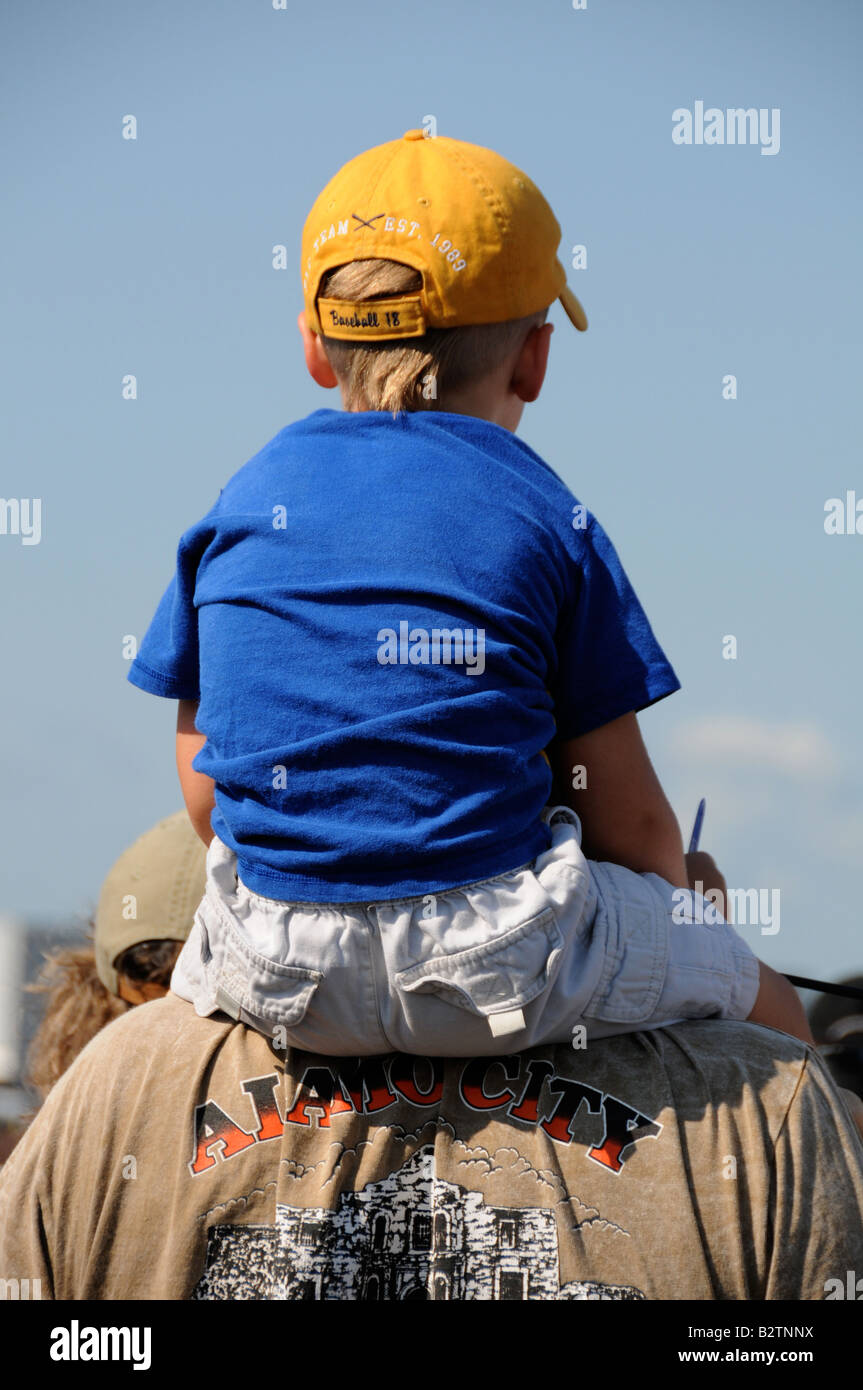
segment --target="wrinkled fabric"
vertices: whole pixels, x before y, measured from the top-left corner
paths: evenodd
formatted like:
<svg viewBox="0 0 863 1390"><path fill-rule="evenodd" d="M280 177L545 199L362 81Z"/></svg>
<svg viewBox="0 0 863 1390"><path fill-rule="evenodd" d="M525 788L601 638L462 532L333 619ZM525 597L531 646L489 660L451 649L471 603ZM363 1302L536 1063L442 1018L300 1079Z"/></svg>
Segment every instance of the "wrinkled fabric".
<svg viewBox="0 0 863 1390"><path fill-rule="evenodd" d="M220 1015L200 1019L188 1004L171 994L117 1019L93 1040L61 1079L0 1173L0 1274L8 1280L37 1282L43 1299L469 1300L716 1299L823 1299L831 1281L863 1268L863 1147L852 1120L816 1052L786 1034L739 1022L693 1022L591 1042L585 1050L545 1046L517 1055L436 1060L399 1054L360 1059L277 1051L262 1035Z"/></svg>
<svg viewBox="0 0 863 1390"><path fill-rule="evenodd" d="M418 895L497 875L529 862L551 843L540 813L551 795L552 774L545 751L554 738L573 738L665 697L680 687L608 536L549 466L509 430L478 418L444 412L400 413L319 410L285 428L227 482L214 506L180 539L174 573L129 670L130 682L163 698L198 700L197 727L207 738L192 766L216 782L212 830L237 856L241 880L257 894L282 901L347 902Z"/></svg>
<svg viewBox="0 0 863 1390"><path fill-rule="evenodd" d="M238 877L236 856L215 837L207 854L207 889L174 971L171 987L203 1016L221 1011L272 1036L281 1027L287 1045L334 1054L374 1054L394 1049L452 1056L475 1050L500 1053L545 1042L568 1042L578 1024L593 1038L688 1017L748 1017L759 989L759 963L748 945L728 924L706 925L676 910L674 889L659 876L586 860L581 849L579 817L566 806L547 806L542 814L553 842L533 863L493 878L435 894L374 904L285 904L253 894Z"/></svg>

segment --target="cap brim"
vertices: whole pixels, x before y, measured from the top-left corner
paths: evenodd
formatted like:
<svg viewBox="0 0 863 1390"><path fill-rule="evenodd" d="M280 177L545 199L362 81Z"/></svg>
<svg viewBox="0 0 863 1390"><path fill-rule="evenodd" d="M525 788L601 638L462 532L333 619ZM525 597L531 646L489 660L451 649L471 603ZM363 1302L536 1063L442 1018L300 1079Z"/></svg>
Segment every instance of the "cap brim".
<svg viewBox="0 0 863 1390"><path fill-rule="evenodd" d="M573 325L580 331L586 331L588 324L585 312L580 302L567 285L558 297Z"/></svg>

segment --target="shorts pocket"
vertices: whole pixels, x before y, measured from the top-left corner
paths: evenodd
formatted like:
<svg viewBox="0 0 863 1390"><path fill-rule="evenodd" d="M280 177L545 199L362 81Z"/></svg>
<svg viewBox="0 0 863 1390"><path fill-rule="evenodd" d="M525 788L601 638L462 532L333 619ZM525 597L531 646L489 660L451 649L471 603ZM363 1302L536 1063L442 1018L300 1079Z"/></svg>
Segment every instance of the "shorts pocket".
<svg viewBox="0 0 863 1390"><path fill-rule="evenodd" d="M603 966L599 984L583 1011L585 1018L634 1026L655 1018L666 977L669 959L672 886L654 874L637 874L620 866L604 863L590 864L598 902L592 925L591 950L602 958Z"/></svg>
<svg viewBox="0 0 863 1390"><path fill-rule="evenodd" d="M484 1017L513 1010L532 1001L544 991L553 978L562 955L563 939L553 910L549 908L519 926L510 929L488 942L469 948L436 956L396 973L393 979L398 988L408 994L436 994L447 1002Z"/></svg>
<svg viewBox="0 0 863 1390"><path fill-rule="evenodd" d="M245 1016L275 1025L295 1026L302 1021L323 978L322 971L295 964L282 964L261 955L243 937L233 924L221 919L217 941L210 935L207 944L208 961L203 961L209 993L218 1007L235 1019ZM204 944L202 940L202 961L204 954Z"/></svg>

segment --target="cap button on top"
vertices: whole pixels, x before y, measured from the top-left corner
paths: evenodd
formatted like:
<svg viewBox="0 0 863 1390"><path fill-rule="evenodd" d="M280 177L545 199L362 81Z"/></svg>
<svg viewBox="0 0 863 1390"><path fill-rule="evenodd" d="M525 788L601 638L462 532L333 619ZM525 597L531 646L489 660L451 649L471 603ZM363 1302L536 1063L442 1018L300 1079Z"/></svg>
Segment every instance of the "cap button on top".
<svg viewBox="0 0 863 1390"><path fill-rule="evenodd" d="M406 132L403 137L406 140L422 140L425 136L425 131L422 129L413 129Z"/></svg>

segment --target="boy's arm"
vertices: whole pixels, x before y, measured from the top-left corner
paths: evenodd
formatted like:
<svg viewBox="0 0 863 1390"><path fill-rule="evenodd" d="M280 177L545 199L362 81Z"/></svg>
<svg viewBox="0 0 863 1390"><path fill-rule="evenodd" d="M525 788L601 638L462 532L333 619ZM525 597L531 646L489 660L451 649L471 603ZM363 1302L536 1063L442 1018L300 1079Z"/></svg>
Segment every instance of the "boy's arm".
<svg viewBox="0 0 863 1390"><path fill-rule="evenodd" d="M635 714L629 713L584 735L565 741L555 741L548 751L558 798L578 813L583 829L583 851L588 858L616 863L640 873L655 872L676 887L689 888L680 828L650 761ZM573 769L583 767L585 771L577 780L586 784L573 789Z"/></svg>
<svg viewBox="0 0 863 1390"><path fill-rule="evenodd" d="M206 741L206 736L198 731L194 725L199 702L180 699L178 705L176 744L176 763L182 792L191 823L204 844L209 846L214 834L210 824L210 816L215 804L214 794L215 782L209 777L193 769L192 761Z"/></svg>

